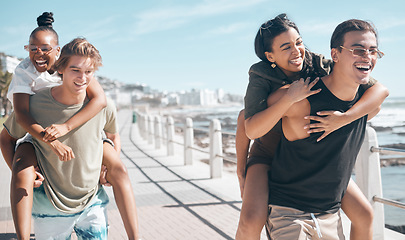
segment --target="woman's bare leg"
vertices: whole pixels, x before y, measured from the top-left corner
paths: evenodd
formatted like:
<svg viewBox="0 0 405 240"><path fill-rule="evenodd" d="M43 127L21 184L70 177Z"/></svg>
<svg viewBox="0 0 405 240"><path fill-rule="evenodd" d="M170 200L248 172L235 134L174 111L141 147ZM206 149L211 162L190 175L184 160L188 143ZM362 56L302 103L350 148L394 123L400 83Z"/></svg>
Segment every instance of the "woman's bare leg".
<svg viewBox="0 0 405 240"><path fill-rule="evenodd" d="M10 191L11 208L13 217L14 224L18 240L19 239L30 239L32 206L33 202L33 193L34 181L36 177L35 170L37 163L34 147L31 143L22 143L17 149L14 156L12 171L12 175Z"/></svg>
<svg viewBox="0 0 405 240"><path fill-rule="evenodd" d="M110 143L103 143L103 163L107 168L107 175L106 179L112 185L116 203L123 221L125 229L130 240L135 240L139 239L139 231L137 213L135 199L133 192L131 183L128 174L127 170L116 151Z"/></svg>
<svg viewBox="0 0 405 240"><path fill-rule="evenodd" d="M244 185L245 183L246 175L245 177L246 171L246 167L248 156L250 144L250 139L246 136L244 122L245 122L244 115L244 110L241 110L238 116L237 122L237 126L235 139L235 143L237 162L237 172L238 178L241 194L241 198L243 198Z"/></svg>
<svg viewBox="0 0 405 240"><path fill-rule="evenodd" d="M256 164L249 167L247 172L242 202L242 206L239 223L235 240L256 240L260 239L260 235L268 216L268 176L269 166L264 164Z"/></svg>
<svg viewBox="0 0 405 240"><path fill-rule="evenodd" d="M342 208L345 213L351 221L351 227L350 240L372 240L373 228L373 210L369 202L358 187L354 181L351 178L346 192L342 200Z"/></svg>

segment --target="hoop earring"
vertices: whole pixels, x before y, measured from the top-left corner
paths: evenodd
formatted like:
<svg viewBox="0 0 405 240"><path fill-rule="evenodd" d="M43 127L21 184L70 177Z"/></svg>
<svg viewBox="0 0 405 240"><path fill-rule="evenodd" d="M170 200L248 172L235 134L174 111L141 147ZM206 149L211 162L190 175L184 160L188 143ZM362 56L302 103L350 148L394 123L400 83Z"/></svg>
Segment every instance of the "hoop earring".
<svg viewBox="0 0 405 240"><path fill-rule="evenodd" d="M271 65L272 68L274 69L276 66L277 65L273 62Z"/></svg>

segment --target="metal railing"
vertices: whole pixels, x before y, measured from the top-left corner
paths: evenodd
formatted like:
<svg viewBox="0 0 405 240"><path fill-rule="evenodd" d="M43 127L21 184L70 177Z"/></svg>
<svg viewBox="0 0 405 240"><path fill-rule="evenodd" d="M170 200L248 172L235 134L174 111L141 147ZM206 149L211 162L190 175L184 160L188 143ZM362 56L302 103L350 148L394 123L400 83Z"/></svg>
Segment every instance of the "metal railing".
<svg viewBox="0 0 405 240"><path fill-rule="evenodd" d="M388 148L373 146L370 149L371 152L376 153L386 154L401 155L405 155L405 150L402 149ZM388 205L400 208L405 209L405 203L404 203L390 199L385 198L381 197L373 196L373 201L382 203Z"/></svg>
<svg viewBox="0 0 405 240"><path fill-rule="evenodd" d="M183 143L174 140L174 133L175 131L173 118L169 116L165 118L167 119L163 125L160 116L151 117L136 112L138 120L138 125L140 130L141 136L151 144L155 143L155 148L160 148L161 144L159 143L162 139L166 141L168 155L174 155L174 151L173 144L175 143L184 146L184 164L188 165L192 164L193 158L193 151L198 151L209 155L210 174L211 178L218 178L222 176L223 160L230 161L236 163L236 158L225 156L222 147L222 134L235 136L235 132L222 131L220 121L214 118L210 123L209 129L196 127L193 127L193 122L191 118L186 118L183 130L183 135L184 139ZM384 239L384 230L385 226L384 219L384 211L383 204L405 209L405 203L400 202L382 197L382 189L380 159L379 153L388 154L405 155L405 150L390 148L379 147L375 130L368 126L366 130L366 136L357 158L355 166L356 183L370 202L374 211L373 234L373 239ZM209 137L209 151L194 146L194 131L198 131L208 133ZM166 133L164 137L162 133Z"/></svg>

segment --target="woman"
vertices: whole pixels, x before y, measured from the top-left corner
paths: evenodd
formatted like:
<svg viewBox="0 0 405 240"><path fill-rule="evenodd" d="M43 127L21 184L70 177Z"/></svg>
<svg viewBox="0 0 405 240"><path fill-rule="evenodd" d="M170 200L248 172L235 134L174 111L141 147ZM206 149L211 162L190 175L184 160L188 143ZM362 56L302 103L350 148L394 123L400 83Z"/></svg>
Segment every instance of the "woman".
<svg viewBox="0 0 405 240"><path fill-rule="evenodd" d="M237 170L243 202L236 239L260 239L260 233L267 218L267 204L268 194L267 173L271 166L271 161L280 139L279 122L273 129L268 121L272 113L267 107L267 99L270 94L279 88L302 78L312 78L325 76L331 71L332 62L323 58L323 56L312 53L305 49L297 27L284 13L263 24L256 35L255 44L256 54L262 61L253 65L249 71L250 79L245 98L245 110L240 113L238 121L236 144L238 161ZM360 101L345 113L330 112L326 111L318 113L321 116L307 116L308 119L319 121L306 127L309 133L324 132L318 140L319 141L333 131L378 108L388 94L387 89L380 84L373 81L368 85L364 86L367 90ZM345 195L342 201L342 208L352 222L351 233L351 239L372 239L372 207L353 181L350 181ZM248 160L247 155L250 139L256 139L251 148ZM283 40L280 45L280 37L283 36ZM244 111L245 121L242 116Z"/></svg>

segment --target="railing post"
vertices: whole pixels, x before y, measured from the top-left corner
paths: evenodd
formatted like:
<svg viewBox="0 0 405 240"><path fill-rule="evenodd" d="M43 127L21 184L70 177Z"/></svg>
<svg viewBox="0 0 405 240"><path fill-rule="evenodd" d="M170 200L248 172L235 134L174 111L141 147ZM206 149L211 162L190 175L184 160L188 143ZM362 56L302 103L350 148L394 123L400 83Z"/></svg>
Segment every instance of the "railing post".
<svg viewBox="0 0 405 240"><path fill-rule="evenodd" d="M140 129L141 135L145 141L146 140L148 139L148 124L147 115L143 114L142 113L141 120L142 118L142 121L140 121L143 123L138 126L142 129Z"/></svg>
<svg viewBox="0 0 405 240"><path fill-rule="evenodd" d="M175 135L174 128L174 121L172 117L170 115L167 119L166 125L168 126L166 127L167 133L167 155L169 156L173 156L174 154L174 133Z"/></svg>
<svg viewBox="0 0 405 240"><path fill-rule="evenodd" d="M210 166L210 170L211 178L218 178L222 177L223 164L223 160L222 137L220 121L217 119L213 119L210 123L210 133L209 131L210 141L209 145L210 149L210 158L209 162Z"/></svg>
<svg viewBox="0 0 405 240"><path fill-rule="evenodd" d="M141 136L142 138L142 131L141 133L142 129L142 115L138 112L134 110L137 116L137 121L138 119L137 124L137 125L139 132L139 133Z"/></svg>
<svg viewBox="0 0 405 240"><path fill-rule="evenodd" d="M161 117L161 124L160 122L161 130L161 144L164 144L166 139L167 139L167 126L166 121L167 123L167 116L166 118L162 116Z"/></svg>
<svg viewBox="0 0 405 240"><path fill-rule="evenodd" d="M186 122L184 130L184 164L187 165L192 165L193 162L192 157L193 144L194 138L193 123L192 119L188 117L187 119L186 117Z"/></svg>
<svg viewBox="0 0 405 240"><path fill-rule="evenodd" d="M382 189L381 174L379 152L371 152L371 147L378 147L377 136L375 130L371 127L367 126L366 131L365 138L362 146L358 155L355 167L356 181L357 184L363 193L370 202L372 206L374 211L373 230L373 239L384 239L384 231L385 225L383 204L373 201L373 196L382 197Z"/></svg>
<svg viewBox="0 0 405 240"><path fill-rule="evenodd" d="M153 144L154 132L153 120L153 116L150 116L149 114L148 119L148 123L147 121L149 133L148 138L148 142L149 144Z"/></svg>
<svg viewBox="0 0 405 240"><path fill-rule="evenodd" d="M155 149L160 149L161 145L162 133L161 119L160 116L155 116L154 128L155 136Z"/></svg>

